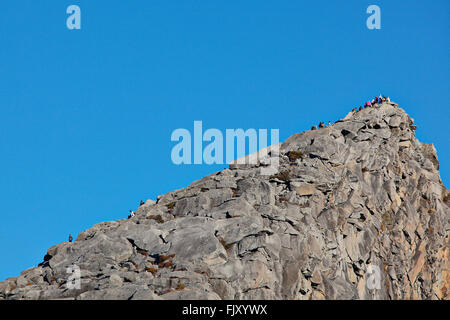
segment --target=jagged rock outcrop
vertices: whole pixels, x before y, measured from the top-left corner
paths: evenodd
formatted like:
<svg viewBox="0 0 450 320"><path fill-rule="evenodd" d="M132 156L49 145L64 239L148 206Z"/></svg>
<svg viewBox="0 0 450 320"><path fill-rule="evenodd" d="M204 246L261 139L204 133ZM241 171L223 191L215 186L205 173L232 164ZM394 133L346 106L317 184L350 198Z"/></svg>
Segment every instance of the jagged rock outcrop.
<svg viewBox="0 0 450 320"><path fill-rule="evenodd" d="M290 137L280 146L280 166L278 175L266 176L260 174L261 165L235 165L193 183L188 187L159 196L156 202L149 200L129 219L100 223L80 234L73 243L64 242L50 248L39 266L22 272L20 276L0 282L0 299L410 299L449 299L449 191L441 182L436 151L432 145L421 143L415 138L413 120L394 103L386 103L381 106L350 113L343 119L323 129L307 131ZM81 271L80 289L68 289L68 266L77 265Z"/></svg>

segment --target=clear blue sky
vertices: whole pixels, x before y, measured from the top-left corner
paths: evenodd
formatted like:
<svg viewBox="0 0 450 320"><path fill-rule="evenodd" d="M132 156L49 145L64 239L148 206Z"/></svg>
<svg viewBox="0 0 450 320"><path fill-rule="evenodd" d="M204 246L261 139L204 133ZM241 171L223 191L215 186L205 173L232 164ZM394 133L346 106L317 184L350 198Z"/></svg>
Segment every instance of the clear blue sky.
<svg viewBox="0 0 450 320"><path fill-rule="evenodd" d="M170 153L175 143L170 141L171 132L177 128L193 129L193 120L202 120L204 129L249 128L279 128L281 141L322 121L334 121L345 116L352 108L381 93L389 96L403 107L416 121L419 141L435 144L441 166L441 177L448 188L450 176L449 113L449 48L450 4L449 0L417 1L390 0L383 1L100 1L15 0L0 2L0 281L41 262L48 247L66 240L70 232L74 237L97 222L126 218L129 209L136 209L139 201L183 187L207 174L223 169L225 165L203 165L177 166L171 162ZM82 30L66 29L66 9L71 3L81 7ZM366 9L371 3L381 7L381 30L366 29Z"/></svg>

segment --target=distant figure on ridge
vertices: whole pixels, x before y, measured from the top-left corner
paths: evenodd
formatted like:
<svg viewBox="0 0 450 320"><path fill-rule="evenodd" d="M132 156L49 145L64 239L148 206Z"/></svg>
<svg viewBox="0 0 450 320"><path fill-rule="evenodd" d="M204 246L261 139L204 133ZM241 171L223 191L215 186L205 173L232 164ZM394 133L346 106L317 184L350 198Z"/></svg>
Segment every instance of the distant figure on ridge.
<svg viewBox="0 0 450 320"><path fill-rule="evenodd" d="M311 130L317 130L317 127L316 126L312 126Z"/></svg>
<svg viewBox="0 0 450 320"><path fill-rule="evenodd" d="M130 218L135 216L135 212L131 210L129 210L130 214L128 217L129 220Z"/></svg>
<svg viewBox="0 0 450 320"><path fill-rule="evenodd" d="M359 111L361 111L363 108L360 106L358 110Z"/></svg>
<svg viewBox="0 0 450 320"><path fill-rule="evenodd" d="M352 112L356 112L357 110L356 106L355 108L352 109Z"/></svg>
<svg viewBox="0 0 450 320"><path fill-rule="evenodd" d="M391 101L390 102L390 97L388 96L387 95L386 100L389 104Z"/></svg>
<svg viewBox="0 0 450 320"><path fill-rule="evenodd" d="M140 200L140 206L144 205L144 201L142 200Z"/></svg>
<svg viewBox="0 0 450 320"><path fill-rule="evenodd" d="M69 236L69 242L72 242L73 240L72 236L71 235L70 233Z"/></svg>
<svg viewBox="0 0 450 320"><path fill-rule="evenodd" d="M319 128L324 128L325 126L323 122L319 122Z"/></svg>

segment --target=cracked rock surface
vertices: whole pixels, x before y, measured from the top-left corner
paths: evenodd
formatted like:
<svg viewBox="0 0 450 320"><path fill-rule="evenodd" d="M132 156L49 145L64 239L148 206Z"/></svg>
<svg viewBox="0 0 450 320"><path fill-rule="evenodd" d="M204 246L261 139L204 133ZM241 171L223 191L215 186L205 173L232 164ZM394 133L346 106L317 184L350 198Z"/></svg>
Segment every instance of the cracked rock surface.
<svg viewBox="0 0 450 320"><path fill-rule="evenodd" d="M64 242L51 247L39 266L23 271L19 276L0 282L0 299L449 299L449 241L450 193L440 180L438 156L433 145L421 143L415 138L413 121L396 103L385 103L381 106L350 113L343 119L323 129L308 131L293 135L280 145L280 166L277 175L261 175L262 164L232 165L228 169L209 175L185 188L159 196L156 202L149 200L137 210L133 218L100 223L81 233L73 243ZM81 275L79 288L71 288L68 267L78 265Z"/></svg>

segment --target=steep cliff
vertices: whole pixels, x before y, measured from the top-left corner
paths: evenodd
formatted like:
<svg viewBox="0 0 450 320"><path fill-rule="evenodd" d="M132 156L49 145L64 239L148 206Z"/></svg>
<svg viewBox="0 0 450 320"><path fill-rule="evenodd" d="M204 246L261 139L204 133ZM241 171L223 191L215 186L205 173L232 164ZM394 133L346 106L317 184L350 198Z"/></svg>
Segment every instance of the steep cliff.
<svg viewBox="0 0 450 320"><path fill-rule="evenodd" d="M421 143L415 138L413 120L393 102L349 113L345 118L323 129L308 131L294 135L281 144L279 173L269 176L260 174L261 165L233 165L228 169L209 175L185 188L159 196L156 202L149 200L129 219L100 223L80 234L73 243L64 242L51 247L40 266L22 272L20 276L0 283L0 299L320 299L449 299L449 207L450 193L440 180L438 159L433 145ZM70 267L76 265L81 273L80 288L72 287Z"/></svg>

